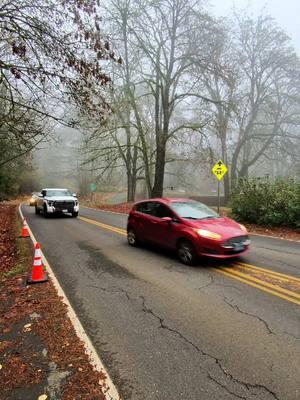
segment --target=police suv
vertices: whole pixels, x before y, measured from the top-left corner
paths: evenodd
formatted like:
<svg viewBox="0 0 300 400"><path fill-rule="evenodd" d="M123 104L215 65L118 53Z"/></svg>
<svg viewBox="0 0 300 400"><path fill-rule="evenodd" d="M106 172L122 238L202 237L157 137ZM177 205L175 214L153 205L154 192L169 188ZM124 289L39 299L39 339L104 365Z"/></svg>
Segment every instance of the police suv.
<svg viewBox="0 0 300 400"><path fill-rule="evenodd" d="M35 206L35 210L36 214L42 213L46 218L50 215L66 213L71 213L72 217L77 217L79 210L79 203L76 194L71 194L68 189L58 188L46 188L41 190L41 192L38 196Z"/></svg>

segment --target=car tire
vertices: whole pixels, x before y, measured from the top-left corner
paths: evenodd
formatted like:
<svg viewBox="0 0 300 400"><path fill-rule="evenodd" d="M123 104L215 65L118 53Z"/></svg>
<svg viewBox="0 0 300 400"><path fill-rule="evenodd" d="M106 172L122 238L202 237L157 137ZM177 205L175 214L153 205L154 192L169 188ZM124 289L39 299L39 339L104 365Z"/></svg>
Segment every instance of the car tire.
<svg viewBox="0 0 300 400"><path fill-rule="evenodd" d="M49 216L48 211L47 213L47 208L44 204L43 213L45 218L48 218Z"/></svg>
<svg viewBox="0 0 300 400"><path fill-rule="evenodd" d="M134 247L138 246L139 242L137 238L136 232L131 228L130 227L127 231L127 240L129 245Z"/></svg>
<svg viewBox="0 0 300 400"><path fill-rule="evenodd" d="M36 205L35 206L35 214L38 215L40 214L40 211Z"/></svg>
<svg viewBox="0 0 300 400"><path fill-rule="evenodd" d="M72 212L72 217L76 218L78 216L78 212Z"/></svg>
<svg viewBox="0 0 300 400"><path fill-rule="evenodd" d="M193 245L190 241L183 239L185 240L180 240L177 246L177 255L179 259L183 264L188 265L194 265L197 259L197 256Z"/></svg>

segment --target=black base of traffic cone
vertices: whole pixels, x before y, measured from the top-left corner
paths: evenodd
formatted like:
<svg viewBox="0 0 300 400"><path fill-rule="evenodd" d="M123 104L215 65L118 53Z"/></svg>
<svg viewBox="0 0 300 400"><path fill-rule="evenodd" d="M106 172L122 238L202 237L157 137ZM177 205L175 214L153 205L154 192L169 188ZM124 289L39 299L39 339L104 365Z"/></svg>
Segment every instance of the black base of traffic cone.
<svg viewBox="0 0 300 400"><path fill-rule="evenodd" d="M47 282L48 280L48 276L47 272L44 271L42 275L39 279L34 279L33 281L32 277L32 273L29 274L27 278L27 284L33 284Z"/></svg>

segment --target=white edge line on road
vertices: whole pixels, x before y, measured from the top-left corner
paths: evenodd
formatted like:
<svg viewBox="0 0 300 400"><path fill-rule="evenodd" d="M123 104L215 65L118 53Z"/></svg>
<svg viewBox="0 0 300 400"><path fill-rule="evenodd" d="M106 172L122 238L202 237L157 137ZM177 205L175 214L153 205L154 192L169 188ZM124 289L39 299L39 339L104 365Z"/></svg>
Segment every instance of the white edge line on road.
<svg viewBox="0 0 300 400"><path fill-rule="evenodd" d="M267 238L283 240L283 241L287 241L296 243L300 243L300 240L287 239L285 238L269 235L254 233L248 232L251 237L251 235L254 236L259 236Z"/></svg>
<svg viewBox="0 0 300 400"><path fill-rule="evenodd" d="M75 311L71 305L59 282L56 277L54 272L42 251L41 250L42 260L49 274L56 290L57 290L58 295L62 297L64 303L67 307L67 312L73 326L77 335L83 342L86 354L88 355L92 364L96 370L105 374L106 378L103 382L103 389L107 400L120 400L121 398L107 371L104 366L96 350L87 334L84 329ZM37 241L34 236L26 219L26 222L31 239L34 245L38 242ZM22 203L19 207L19 212L22 219L24 218L21 208Z"/></svg>

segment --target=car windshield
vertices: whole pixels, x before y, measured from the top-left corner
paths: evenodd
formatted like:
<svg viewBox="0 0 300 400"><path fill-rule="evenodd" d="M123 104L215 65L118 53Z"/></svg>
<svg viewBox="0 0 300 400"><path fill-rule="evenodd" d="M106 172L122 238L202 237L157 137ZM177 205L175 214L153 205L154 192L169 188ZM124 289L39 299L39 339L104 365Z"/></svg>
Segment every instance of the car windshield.
<svg viewBox="0 0 300 400"><path fill-rule="evenodd" d="M211 209L204 204L194 201L196 202L173 202L172 201L171 206L174 210L181 218L192 219L202 219L213 218L217 218L220 216L216 212Z"/></svg>
<svg viewBox="0 0 300 400"><path fill-rule="evenodd" d="M72 194L67 190L47 190L47 194L46 192L47 197L62 196L72 196Z"/></svg>

